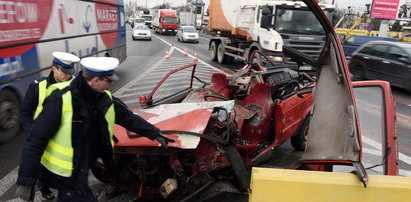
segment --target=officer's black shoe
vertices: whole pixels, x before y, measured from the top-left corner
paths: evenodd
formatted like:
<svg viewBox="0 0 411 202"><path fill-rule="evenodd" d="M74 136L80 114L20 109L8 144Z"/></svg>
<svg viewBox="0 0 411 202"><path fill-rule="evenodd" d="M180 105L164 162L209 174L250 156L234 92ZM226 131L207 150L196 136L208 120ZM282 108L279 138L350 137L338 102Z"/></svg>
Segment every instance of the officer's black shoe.
<svg viewBox="0 0 411 202"><path fill-rule="evenodd" d="M53 200L54 198L55 197L53 192L48 188L46 189L39 190L41 191L41 193L42 197L48 200Z"/></svg>

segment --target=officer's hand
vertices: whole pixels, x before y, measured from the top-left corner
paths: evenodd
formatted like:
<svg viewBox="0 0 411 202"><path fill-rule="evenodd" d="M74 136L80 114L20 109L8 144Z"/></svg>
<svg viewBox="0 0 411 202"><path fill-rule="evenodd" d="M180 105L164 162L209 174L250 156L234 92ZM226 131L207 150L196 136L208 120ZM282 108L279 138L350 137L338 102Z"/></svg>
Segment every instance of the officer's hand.
<svg viewBox="0 0 411 202"><path fill-rule="evenodd" d="M171 139L164 136L160 133L156 138L156 140L160 143L163 148L168 148L168 143L170 142L174 143L175 141Z"/></svg>
<svg viewBox="0 0 411 202"><path fill-rule="evenodd" d="M33 201L34 199L34 194L35 196L34 190L34 186L30 186L18 185L15 194L16 196L26 201Z"/></svg>

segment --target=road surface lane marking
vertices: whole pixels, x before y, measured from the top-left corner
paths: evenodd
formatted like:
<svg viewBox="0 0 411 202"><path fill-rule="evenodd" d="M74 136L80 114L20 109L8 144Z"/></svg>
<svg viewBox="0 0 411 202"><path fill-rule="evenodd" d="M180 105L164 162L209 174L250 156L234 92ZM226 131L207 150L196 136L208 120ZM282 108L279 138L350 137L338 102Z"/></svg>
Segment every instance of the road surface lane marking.
<svg viewBox="0 0 411 202"><path fill-rule="evenodd" d="M381 150L382 146L382 144L376 141L364 136L362 136L362 141L377 149L377 150ZM408 156L400 152L399 153L399 160L400 160L409 165L411 165L411 157Z"/></svg>

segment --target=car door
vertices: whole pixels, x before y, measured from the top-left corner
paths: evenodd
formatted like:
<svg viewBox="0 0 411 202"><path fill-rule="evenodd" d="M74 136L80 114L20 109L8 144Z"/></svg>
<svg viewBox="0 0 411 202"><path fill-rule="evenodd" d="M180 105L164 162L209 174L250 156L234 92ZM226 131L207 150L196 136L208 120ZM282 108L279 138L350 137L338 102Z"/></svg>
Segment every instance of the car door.
<svg viewBox="0 0 411 202"><path fill-rule="evenodd" d="M385 64L389 63L387 59L387 55L386 54L389 49L389 45L383 44L374 44L371 51L370 51L369 55L363 55L362 57L367 70L367 78L385 80L384 77L383 73L384 71L382 67Z"/></svg>
<svg viewBox="0 0 411 202"><path fill-rule="evenodd" d="M387 60L383 60L382 70L381 74L384 74L384 78L386 78L382 80L385 80L395 85L405 87L408 85L409 80L411 72L410 57L410 56L403 48L395 46L391 46L387 53Z"/></svg>
<svg viewBox="0 0 411 202"><path fill-rule="evenodd" d="M346 57L350 57L353 52L358 48L358 46L355 42L357 38L357 36L353 36L349 37L346 41L344 41L342 45L345 56Z"/></svg>

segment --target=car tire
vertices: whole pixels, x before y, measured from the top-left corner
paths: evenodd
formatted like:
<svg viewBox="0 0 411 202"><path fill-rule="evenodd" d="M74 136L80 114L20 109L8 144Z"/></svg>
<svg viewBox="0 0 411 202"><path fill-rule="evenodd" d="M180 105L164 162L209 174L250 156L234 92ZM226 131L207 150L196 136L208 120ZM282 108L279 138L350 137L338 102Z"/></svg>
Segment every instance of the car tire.
<svg viewBox="0 0 411 202"><path fill-rule="evenodd" d="M210 50L210 56L212 61L217 61L217 49L218 45L217 41L212 41L210 45L209 52Z"/></svg>
<svg viewBox="0 0 411 202"><path fill-rule="evenodd" d="M250 185L250 176L249 172L246 167L242 158L236 147L232 146L233 145L229 145L225 147L233 172L235 176L236 183L235 185L239 191L243 192L247 191Z"/></svg>
<svg viewBox="0 0 411 202"><path fill-rule="evenodd" d="M17 95L12 91L8 89L3 89L5 90L0 90L0 144L5 143L12 139L19 133L21 128L20 117L20 102Z"/></svg>
<svg viewBox="0 0 411 202"><path fill-rule="evenodd" d="M303 119L300 126L297 131L295 135L291 137L291 145L298 151L305 151L307 143L307 134L309 126L310 118L309 114L307 117Z"/></svg>
<svg viewBox="0 0 411 202"><path fill-rule="evenodd" d="M363 80L365 79L365 75L364 68L361 66L355 66L352 73L355 80Z"/></svg>

